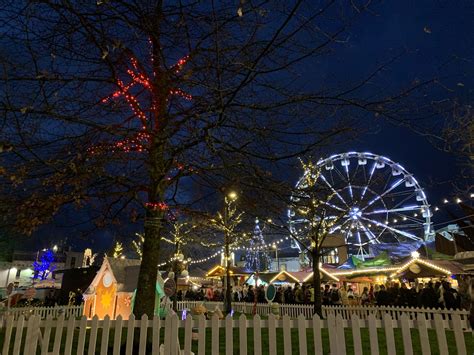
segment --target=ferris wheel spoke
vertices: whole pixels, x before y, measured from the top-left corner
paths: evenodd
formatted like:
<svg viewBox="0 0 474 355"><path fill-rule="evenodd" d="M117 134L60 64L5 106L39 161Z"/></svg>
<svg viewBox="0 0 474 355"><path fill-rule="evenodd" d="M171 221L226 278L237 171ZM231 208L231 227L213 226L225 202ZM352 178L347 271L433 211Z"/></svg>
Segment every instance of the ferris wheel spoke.
<svg viewBox="0 0 474 355"><path fill-rule="evenodd" d="M336 194L341 201L342 202L349 208L348 204L347 203L344 199L333 187L325 177L323 174L320 174L320 176L327 185L331 190L332 192Z"/></svg>
<svg viewBox="0 0 474 355"><path fill-rule="evenodd" d="M351 199L352 203L354 201L352 188L350 176L349 171L348 165L345 165L345 169L347 177L348 186L349 192Z"/></svg>
<svg viewBox="0 0 474 355"><path fill-rule="evenodd" d="M360 224L362 230L363 230L367 237L368 241L369 242L373 244L380 244L379 238L374 235L374 234L364 223L359 220L358 219L358 224Z"/></svg>
<svg viewBox="0 0 474 355"><path fill-rule="evenodd" d="M381 214L386 213L392 213L408 211L413 211L421 209L422 208L418 205L414 205L410 206L407 206L399 208L385 209L377 210L369 212L366 212L365 215Z"/></svg>
<svg viewBox="0 0 474 355"><path fill-rule="evenodd" d="M375 162L374 162L369 175L366 186L364 187L361 196L360 201L362 201L368 188L369 187L374 173L376 168L377 163Z"/></svg>
<svg viewBox="0 0 474 355"><path fill-rule="evenodd" d="M369 207L374 203L379 200L391 191L398 187L399 186L404 182L405 178L402 178L397 181L388 189L382 193L383 194L378 195L373 199L363 208L360 210L363 211L365 210Z"/></svg>
<svg viewBox="0 0 474 355"><path fill-rule="evenodd" d="M328 202L324 202L325 205L326 203L326 205L335 209L342 212L345 212L346 210L335 205Z"/></svg>
<svg viewBox="0 0 474 355"><path fill-rule="evenodd" d="M400 230L387 225L387 224L370 219L362 216L361 218L365 220L378 226L381 226L387 229L405 237L409 238L413 240L420 240L420 238L412 234L405 231Z"/></svg>

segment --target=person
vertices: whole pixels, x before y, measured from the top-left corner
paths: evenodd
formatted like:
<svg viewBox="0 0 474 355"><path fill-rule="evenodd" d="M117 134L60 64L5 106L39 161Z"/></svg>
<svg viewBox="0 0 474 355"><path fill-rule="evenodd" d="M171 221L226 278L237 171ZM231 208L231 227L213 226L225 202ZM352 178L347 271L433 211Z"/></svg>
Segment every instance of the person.
<svg viewBox="0 0 474 355"><path fill-rule="evenodd" d="M368 287L364 287L361 296L361 305L364 306L369 304L370 303L369 296L369 292Z"/></svg>
<svg viewBox="0 0 474 355"><path fill-rule="evenodd" d="M322 293L322 304L325 305L330 305L330 287L327 283L324 287L324 291Z"/></svg>
<svg viewBox="0 0 474 355"><path fill-rule="evenodd" d="M303 304L304 300L304 295L303 291L299 286L297 283L295 286L295 300L297 304Z"/></svg>
<svg viewBox="0 0 474 355"><path fill-rule="evenodd" d="M399 295L398 299L397 306L405 307L408 306L409 302L409 298L410 296L409 291L406 284L405 283L401 283L401 287L399 290Z"/></svg>
<svg viewBox="0 0 474 355"><path fill-rule="evenodd" d="M249 285L248 288L246 302L254 302L254 298L255 296L254 292L253 287L252 285Z"/></svg>
<svg viewBox="0 0 474 355"><path fill-rule="evenodd" d="M386 290L384 285L380 285L380 288L377 294L376 301L377 305L382 306L388 305L388 294Z"/></svg>
<svg viewBox="0 0 474 355"><path fill-rule="evenodd" d="M336 283L332 285L330 303L333 305L340 305L342 304L340 291L339 290Z"/></svg>
<svg viewBox="0 0 474 355"><path fill-rule="evenodd" d="M291 287L289 285L284 292L285 303L289 304L293 304L295 302L294 298L294 294Z"/></svg>
<svg viewBox="0 0 474 355"><path fill-rule="evenodd" d="M348 299L347 286L345 282L340 290L341 300L342 305L347 306L349 303Z"/></svg>
<svg viewBox="0 0 474 355"><path fill-rule="evenodd" d="M347 293L348 301L349 305L353 305L355 301L355 296L354 292L351 285L350 287L349 285Z"/></svg>
<svg viewBox="0 0 474 355"><path fill-rule="evenodd" d="M420 305L425 308L436 308L438 299L436 293L436 292L433 287L433 283L431 281L426 284L424 289L421 291L419 296L420 300Z"/></svg>
<svg viewBox="0 0 474 355"><path fill-rule="evenodd" d="M309 302L312 304L314 304L314 299L315 301L314 294L315 296L314 288L315 287L311 286L309 288L309 294L310 292L309 298Z"/></svg>
<svg viewBox="0 0 474 355"><path fill-rule="evenodd" d="M446 281L443 281L442 285L444 293L444 300L446 309L450 309L452 310L459 309L460 307L460 298L458 293L455 289L451 287L450 283Z"/></svg>
<svg viewBox="0 0 474 355"><path fill-rule="evenodd" d="M369 300L369 304L373 304L375 303L374 286L372 285L371 284L368 295Z"/></svg>
<svg viewBox="0 0 474 355"><path fill-rule="evenodd" d="M311 295L310 286L304 286L304 302L305 304L309 304L310 303Z"/></svg>
<svg viewBox="0 0 474 355"><path fill-rule="evenodd" d="M263 284L258 287L257 296L257 302L260 303L266 303L265 292Z"/></svg>

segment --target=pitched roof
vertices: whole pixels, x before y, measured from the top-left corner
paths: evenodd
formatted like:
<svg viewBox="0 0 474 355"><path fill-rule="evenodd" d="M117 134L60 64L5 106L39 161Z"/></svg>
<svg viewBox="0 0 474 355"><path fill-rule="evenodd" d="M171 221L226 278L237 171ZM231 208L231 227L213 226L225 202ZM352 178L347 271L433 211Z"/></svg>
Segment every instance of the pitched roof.
<svg viewBox="0 0 474 355"><path fill-rule="evenodd" d="M114 279L117 283L117 292L133 292L137 288L138 278L140 268L141 260L137 259L124 259L105 257L103 262L100 268L91 284L93 286L97 286L103 274L106 270L110 270ZM157 278L157 282L163 285L163 279L158 271Z"/></svg>
<svg viewBox="0 0 474 355"><path fill-rule="evenodd" d="M129 259L111 258L107 257L106 259L108 262L110 266L112 272L118 284L119 283L125 283L126 277L126 269L129 267L134 266L138 266L138 270L141 263L141 260L137 259Z"/></svg>

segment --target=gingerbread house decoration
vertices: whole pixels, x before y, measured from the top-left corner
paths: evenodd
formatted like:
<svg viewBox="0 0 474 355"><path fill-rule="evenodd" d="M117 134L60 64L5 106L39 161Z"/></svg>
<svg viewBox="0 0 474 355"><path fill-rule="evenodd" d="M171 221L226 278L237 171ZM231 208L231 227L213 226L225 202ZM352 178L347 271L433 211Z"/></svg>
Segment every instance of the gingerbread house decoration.
<svg viewBox="0 0 474 355"><path fill-rule="evenodd" d="M112 320L121 315L123 319L128 319L133 309L134 294L137 287L138 277L141 261L136 259L122 259L105 257L102 265L88 288L84 294L84 313L89 319L97 315L99 319L103 319L107 314ZM157 286L157 302L161 298L163 281L158 272L157 281L157 285L161 285L161 288Z"/></svg>

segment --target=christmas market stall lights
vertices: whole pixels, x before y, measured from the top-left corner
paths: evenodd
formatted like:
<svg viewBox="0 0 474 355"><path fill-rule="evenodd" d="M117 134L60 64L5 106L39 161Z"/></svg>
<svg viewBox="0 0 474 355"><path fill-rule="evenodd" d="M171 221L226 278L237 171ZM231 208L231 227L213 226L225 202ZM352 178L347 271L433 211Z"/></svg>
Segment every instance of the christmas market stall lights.
<svg viewBox="0 0 474 355"><path fill-rule="evenodd" d="M293 274L293 273L282 270L273 277L269 282L270 284L273 283L298 283L302 281L294 275Z"/></svg>
<svg viewBox="0 0 474 355"><path fill-rule="evenodd" d="M332 281L339 282L339 279L333 274L329 272L322 267L319 268L319 270L322 283L323 282L330 282ZM309 283L313 282L313 272L312 272L302 281L305 283Z"/></svg>
<svg viewBox="0 0 474 355"><path fill-rule="evenodd" d="M213 267L206 273L206 277L211 278L218 278L225 277L226 275L226 268L221 265L217 265ZM235 277L245 276L250 274L249 272L242 268L238 268L233 266L229 266L229 272L231 276L237 276Z"/></svg>
<svg viewBox="0 0 474 355"><path fill-rule="evenodd" d="M438 278L447 277L457 274L462 274L463 272L462 266L453 261L445 260L428 260L420 257L419 253L415 252L412 255L411 259L402 265L394 272L389 276L392 278L401 278L410 279L434 277L440 277Z"/></svg>

